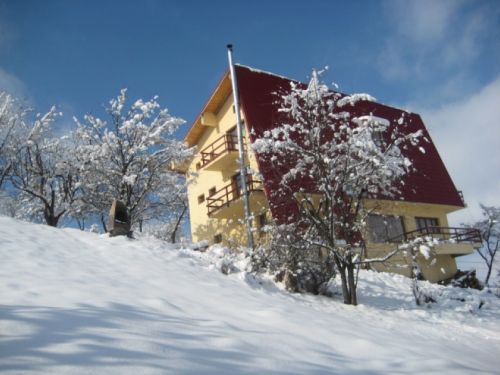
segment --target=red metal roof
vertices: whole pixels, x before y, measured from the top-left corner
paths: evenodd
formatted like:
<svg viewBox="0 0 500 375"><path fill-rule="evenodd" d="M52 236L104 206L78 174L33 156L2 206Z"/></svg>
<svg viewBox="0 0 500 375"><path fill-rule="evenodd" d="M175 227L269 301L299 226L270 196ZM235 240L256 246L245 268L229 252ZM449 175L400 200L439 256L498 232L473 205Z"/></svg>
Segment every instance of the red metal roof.
<svg viewBox="0 0 500 375"><path fill-rule="evenodd" d="M403 112L408 123L408 131L413 132L422 129L425 137L431 142L423 144L425 155L416 148L411 148L403 153L413 162L417 172L405 176L405 183L402 193L401 199L405 201L447 205L459 207L464 207L462 199L444 165L420 116L415 114L374 102L361 102L355 106L354 111L359 114L370 114L387 119L392 123L401 117ZM279 106L277 92L290 91L290 80L283 77L237 65L236 72L239 87L241 104L246 120L246 125L252 141L266 130L272 129L276 125L280 115L278 111ZM271 198L271 191L277 191L280 171L271 168L258 154L257 159L264 182L267 197ZM283 200L272 198L269 203L274 217L283 219L289 210L296 211L291 207L292 201L283 196Z"/></svg>

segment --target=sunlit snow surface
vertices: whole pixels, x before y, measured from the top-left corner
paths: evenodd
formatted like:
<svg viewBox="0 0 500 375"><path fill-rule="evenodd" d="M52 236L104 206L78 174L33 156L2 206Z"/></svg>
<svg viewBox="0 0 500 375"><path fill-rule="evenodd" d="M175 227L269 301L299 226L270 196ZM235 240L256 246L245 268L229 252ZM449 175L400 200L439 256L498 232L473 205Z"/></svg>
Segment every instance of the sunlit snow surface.
<svg viewBox="0 0 500 375"><path fill-rule="evenodd" d="M23 223L0 217L0 373L5 374L388 374L449 374L498 373L500 366L500 299L483 292L470 292L428 285L423 286L438 298L438 303L430 307L414 307L409 280L399 276L362 271L359 287L360 307L344 306L339 299L287 293L269 281L257 280L250 274L235 269L228 277L218 271L224 251L216 250L203 254L189 250L178 250L157 240L114 238L68 229L58 229Z"/></svg>

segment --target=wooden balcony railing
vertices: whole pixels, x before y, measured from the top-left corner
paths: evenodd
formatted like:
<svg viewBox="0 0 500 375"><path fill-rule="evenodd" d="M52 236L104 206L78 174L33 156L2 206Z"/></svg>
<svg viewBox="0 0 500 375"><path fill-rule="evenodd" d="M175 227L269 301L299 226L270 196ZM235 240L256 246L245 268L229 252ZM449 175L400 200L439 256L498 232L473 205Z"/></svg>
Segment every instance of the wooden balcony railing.
<svg viewBox="0 0 500 375"><path fill-rule="evenodd" d="M232 202L238 200L242 196L242 192L241 187L235 181L225 186L218 190L212 195L206 198L207 204L208 214L209 216L218 210L224 207L228 207ZM251 175L247 175L246 184L247 182L247 189L249 193L259 191L263 191L262 182L254 179Z"/></svg>
<svg viewBox="0 0 500 375"><path fill-rule="evenodd" d="M480 230L473 228L444 227L443 227L431 226L404 233L401 235L390 239L389 242L399 242L414 239L418 237L429 237L443 240L452 241L456 243L466 242L469 243L481 243L482 239Z"/></svg>
<svg viewBox="0 0 500 375"><path fill-rule="evenodd" d="M212 143L201 151L201 166L202 168L216 159L222 155L227 153L231 151L238 151L238 141L237 136L232 134L227 133L216 139L213 143Z"/></svg>

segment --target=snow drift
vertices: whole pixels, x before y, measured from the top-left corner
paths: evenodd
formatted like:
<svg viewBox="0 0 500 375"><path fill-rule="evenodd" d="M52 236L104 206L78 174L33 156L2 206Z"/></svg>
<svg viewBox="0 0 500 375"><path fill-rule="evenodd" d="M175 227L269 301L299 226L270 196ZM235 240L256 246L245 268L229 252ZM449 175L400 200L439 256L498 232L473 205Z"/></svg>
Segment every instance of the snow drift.
<svg viewBox="0 0 500 375"><path fill-rule="evenodd" d="M179 249L160 241L146 238L134 240L24 223L0 216L0 372L9 374L327 374L494 373L498 371L500 346L500 299L484 292L458 290L428 285L429 290L439 296L438 303L429 308L415 308L408 280L401 276L364 272L359 287L360 307L345 306L338 299L306 295L288 294L269 281L256 279L250 274L238 269L238 261L227 276L218 271L224 252L216 249L203 254L186 249Z"/></svg>

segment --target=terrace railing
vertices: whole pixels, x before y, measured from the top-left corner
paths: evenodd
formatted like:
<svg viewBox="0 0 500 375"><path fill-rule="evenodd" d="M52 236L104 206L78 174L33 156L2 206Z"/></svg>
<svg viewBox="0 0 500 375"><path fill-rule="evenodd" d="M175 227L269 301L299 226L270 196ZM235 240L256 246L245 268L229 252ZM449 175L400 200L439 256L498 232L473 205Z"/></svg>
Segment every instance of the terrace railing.
<svg viewBox="0 0 500 375"><path fill-rule="evenodd" d="M213 143L212 143L206 147L201 151L201 166L202 168L221 156L230 152L231 151L238 151L238 140L236 135L227 133L216 139Z"/></svg>
<svg viewBox="0 0 500 375"><path fill-rule="evenodd" d="M212 195L207 198L207 207L209 216L224 207L228 207L231 203L239 199L242 195L241 187L233 181L233 182L225 186L218 190ZM247 182L247 189L249 193L259 191L263 191L263 187L262 182L255 179L250 175L247 175L246 184Z"/></svg>
<svg viewBox="0 0 500 375"><path fill-rule="evenodd" d="M473 228L445 227L430 226L411 231L390 239L389 242L400 242L413 239L420 237L429 237L441 240L446 240L458 243L464 242L471 243L481 243L482 239L480 230Z"/></svg>

